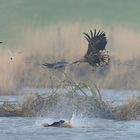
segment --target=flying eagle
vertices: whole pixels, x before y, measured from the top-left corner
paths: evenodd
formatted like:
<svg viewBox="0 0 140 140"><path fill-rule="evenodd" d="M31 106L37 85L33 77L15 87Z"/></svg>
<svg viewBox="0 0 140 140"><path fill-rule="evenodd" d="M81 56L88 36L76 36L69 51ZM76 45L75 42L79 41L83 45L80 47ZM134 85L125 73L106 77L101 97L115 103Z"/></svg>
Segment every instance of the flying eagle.
<svg viewBox="0 0 140 140"><path fill-rule="evenodd" d="M90 35L89 35L86 33L83 34L86 36L84 36L88 42L88 48L87 52L82 59L76 61L70 64L80 63L82 62L86 62L88 63L95 68L101 66L109 64L109 60L110 60L108 53L108 51L106 51L105 46L106 48L107 41L106 36L104 31L101 32L100 29L97 33L96 30L95 28L94 33L94 35L91 29L90 31Z"/></svg>

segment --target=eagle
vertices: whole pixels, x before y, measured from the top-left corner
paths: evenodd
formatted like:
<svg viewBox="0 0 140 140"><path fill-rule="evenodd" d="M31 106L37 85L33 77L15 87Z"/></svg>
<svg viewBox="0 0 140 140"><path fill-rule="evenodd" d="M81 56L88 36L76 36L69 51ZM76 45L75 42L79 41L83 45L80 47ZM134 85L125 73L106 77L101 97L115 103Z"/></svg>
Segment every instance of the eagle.
<svg viewBox="0 0 140 140"><path fill-rule="evenodd" d="M95 28L94 33L94 35L91 29L90 31L90 35L86 33L82 33L84 34L84 36L88 42L88 49L86 53L83 57L83 58L72 63L71 64L81 63L82 62L86 62L90 64L94 69L100 66L106 65L109 64L109 60L110 60L108 53L108 51L106 51L106 47L105 49L107 43L107 39L104 31L100 31L99 29L98 33Z"/></svg>

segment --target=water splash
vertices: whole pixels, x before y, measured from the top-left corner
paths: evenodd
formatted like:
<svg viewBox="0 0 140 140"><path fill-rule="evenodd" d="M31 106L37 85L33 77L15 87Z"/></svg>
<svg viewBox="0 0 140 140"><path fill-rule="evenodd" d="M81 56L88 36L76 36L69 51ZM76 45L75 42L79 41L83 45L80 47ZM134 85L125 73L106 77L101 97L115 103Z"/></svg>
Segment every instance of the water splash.
<svg viewBox="0 0 140 140"><path fill-rule="evenodd" d="M57 121L53 118L47 118L42 117L38 118L35 122L35 126L39 127L43 127L43 124L46 123L50 124L55 121Z"/></svg>
<svg viewBox="0 0 140 140"><path fill-rule="evenodd" d="M95 127L95 122L96 118L90 118L86 117L82 114L76 115L77 114L73 114L71 120L70 120L74 127Z"/></svg>
<svg viewBox="0 0 140 140"><path fill-rule="evenodd" d="M71 119L70 120L65 118L63 118L57 119L48 117L44 118L46 117L41 117L36 120L35 122L35 126L40 127L44 126L42 125L46 123L51 124L56 121L65 120L66 122L70 122L73 127L76 128L91 128L95 127L96 123L99 119L95 118L90 118L86 117L82 114L76 115L77 114L73 114Z"/></svg>

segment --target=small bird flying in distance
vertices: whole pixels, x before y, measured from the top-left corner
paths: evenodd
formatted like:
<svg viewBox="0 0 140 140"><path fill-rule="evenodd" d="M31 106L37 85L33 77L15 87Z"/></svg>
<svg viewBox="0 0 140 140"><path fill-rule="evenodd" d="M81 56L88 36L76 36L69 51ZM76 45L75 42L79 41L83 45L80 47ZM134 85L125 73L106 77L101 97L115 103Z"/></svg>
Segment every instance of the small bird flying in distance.
<svg viewBox="0 0 140 140"><path fill-rule="evenodd" d="M9 50L8 51L8 52L10 60L13 60L15 57L15 53L13 51Z"/></svg>

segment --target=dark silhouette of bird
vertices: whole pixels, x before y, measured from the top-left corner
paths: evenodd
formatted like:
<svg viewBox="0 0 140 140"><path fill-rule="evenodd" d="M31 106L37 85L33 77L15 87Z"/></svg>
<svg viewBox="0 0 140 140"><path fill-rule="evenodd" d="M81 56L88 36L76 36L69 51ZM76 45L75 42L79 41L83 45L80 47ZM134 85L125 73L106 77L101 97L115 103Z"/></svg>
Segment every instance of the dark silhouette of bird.
<svg viewBox="0 0 140 140"><path fill-rule="evenodd" d="M68 64L68 62L64 61L60 61L53 63L49 63L47 62L43 64L41 65L50 69L56 69L65 68Z"/></svg>
<svg viewBox="0 0 140 140"><path fill-rule="evenodd" d="M88 42L88 48L87 52L82 59L76 61L70 64L82 63L80 62L86 62L88 63L95 68L101 66L109 64L109 60L110 60L108 53L108 51L106 51L105 46L106 48L107 41L106 36L104 31L101 32L100 29L97 33L96 30L95 28L94 33L94 35L91 29L90 31L90 35L89 35L86 33L83 34L86 36L84 36Z"/></svg>

